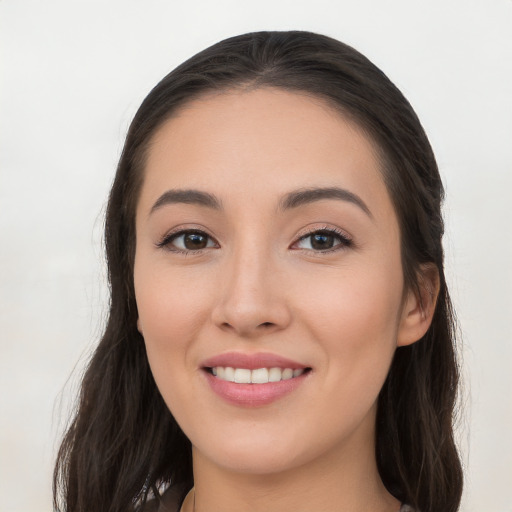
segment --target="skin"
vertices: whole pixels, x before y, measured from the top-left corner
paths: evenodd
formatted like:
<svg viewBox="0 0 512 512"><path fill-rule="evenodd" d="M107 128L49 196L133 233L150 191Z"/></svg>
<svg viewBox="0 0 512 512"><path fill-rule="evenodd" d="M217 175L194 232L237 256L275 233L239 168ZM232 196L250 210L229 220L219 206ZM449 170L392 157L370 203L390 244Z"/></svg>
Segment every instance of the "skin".
<svg viewBox="0 0 512 512"><path fill-rule="evenodd" d="M150 147L136 217L137 241L134 274L140 331L144 337L151 369L163 398L193 445L196 512L319 510L397 512L401 504L384 488L377 470L374 452L376 402L397 346L413 343L427 331L435 303L435 293L425 293L421 301L412 291L404 290L398 221L380 171L374 144L352 123L317 98L270 88L213 94L191 102L157 131ZM312 369L299 387L279 400L261 407L238 407L219 398L208 386L200 363L207 358L230 351L246 353L269 352L298 361ZM350 201L334 198L318 200L282 211L278 206L287 193L314 187L339 187L359 196L370 212ZM197 204L174 203L153 207L166 190L195 189L214 195L223 204L220 210ZM165 236L183 228L206 232L208 244L202 251L176 252L184 243L183 237L158 247ZM337 237L327 239L337 250L319 250L307 234L333 228L352 240L348 246ZM426 289L436 290L435 273L425 272ZM193 510L192 497L185 503L184 510Z"/></svg>

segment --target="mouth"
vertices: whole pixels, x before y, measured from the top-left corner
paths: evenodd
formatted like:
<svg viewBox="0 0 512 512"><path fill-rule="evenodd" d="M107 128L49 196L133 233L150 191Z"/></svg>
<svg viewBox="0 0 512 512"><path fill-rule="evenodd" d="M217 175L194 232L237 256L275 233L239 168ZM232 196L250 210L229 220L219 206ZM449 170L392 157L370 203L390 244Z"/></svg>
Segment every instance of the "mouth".
<svg viewBox="0 0 512 512"><path fill-rule="evenodd" d="M263 353L251 354L235 352L231 352L213 357L203 362L200 367L212 391L224 400L235 405L245 407L257 407L269 404L288 395L304 385L303 383L310 380L308 376L312 373L312 368L298 362L270 353Z"/></svg>
<svg viewBox="0 0 512 512"><path fill-rule="evenodd" d="M312 370L309 368L285 368L277 367L249 369L250 368L238 368L227 366L215 366L213 367L205 367L205 371L209 373L217 379L229 382L241 384L264 384L278 382L293 379L298 377Z"/></svg>

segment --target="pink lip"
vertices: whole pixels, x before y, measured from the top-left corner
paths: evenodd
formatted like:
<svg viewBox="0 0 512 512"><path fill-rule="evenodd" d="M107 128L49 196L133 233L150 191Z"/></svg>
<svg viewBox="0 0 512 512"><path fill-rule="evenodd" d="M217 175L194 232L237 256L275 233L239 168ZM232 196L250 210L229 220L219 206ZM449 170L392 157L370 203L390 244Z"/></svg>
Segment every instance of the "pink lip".
<svg viewBox="0 0 512 512"><path fill-rule="evenodd" d="M299 376L294 378L277 382L271 382L263 384L241 384L222 380L205 371L204 374L212 390L219 396L226 401L237 406L254 407L263 406L273 402L292 392L308 378L311 372L306 372Z"/></svg>
<svg viewBox="0 0 512 512"><path fill-rule="evenodd" d="M216 394L229 403L239 406L250 407L264 406L273 402L292 392L306 380L311 372L306 372L297 377L291 379L261 384L243 384L226 381L216 377L206 369L219 366L226 367L253 369L279 367L277 368L305 369L309 367L295 361L270 353L262 353L250 354L235 352L231 352L212 357L202 362L201 367L210 387Z"/></svg>
<svg viewBox="0 0 512 512"><path fill-rule="evenodd" d="M219 366L224 367L243 368L247 369L270 368L274 367L283 368L300 369L307 368L307 366L275 354L269 353L259 353L251 354L236 352L230 352L215 356L206 360L201 363L201 367L206 368L210 368Z"/></svg>

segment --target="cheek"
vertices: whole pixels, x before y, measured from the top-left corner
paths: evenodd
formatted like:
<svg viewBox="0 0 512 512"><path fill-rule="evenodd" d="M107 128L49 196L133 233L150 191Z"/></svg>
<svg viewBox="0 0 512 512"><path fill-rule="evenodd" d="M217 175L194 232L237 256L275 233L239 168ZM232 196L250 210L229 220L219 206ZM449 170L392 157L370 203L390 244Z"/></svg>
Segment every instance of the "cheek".
<svg viewBox="0 0 512 512"><path fill-rule="evenodd" d="M325 440L334 440L355 430L366 418L368 429L373 426L376 401L387 376L396 347L397 325L397 316L401 300L401 280L399 274L396 281L377 272L366 271L358 275L352 268L346 275L338 275L335 281L312 280L311 285L315 287L301 305L302 315L309 330L311 339L315 340L322 358L320 365L322 369L322 401L315 394L310 397L310 407L316 417L322 417L324 423L336 427L324 432Z"/></svg>
<svg viewBox="0 0 512 512"><path fill-rule="evenodd" d="M135 293L139 318L139 325L145 341L150 362L157 362L159 366L176 363L176 357L179 353L186 354L187 349L206 319L207 313L207 305L211 300L211 291L208 286L208 280L197 276L192 277L185 271L177 272L163 265L153 264L146 264L142 255L136 262L134 271Z"/></svg>
<svg viewBox="0 0 512 512"><path fill-rule="evenodd" d="M396 345L402 296L403 282L400 268L393 265L369 265L358 268L351 268L331 276L311 276L307 282L308 294L303 293L303 299L300 304L300 317L304 318L311 335L323 348L333 385L342 378L344 383L344 389L350 388L349 392L355 391L357 387L363 384L375 383L370 388L380 387L385 379Z"/></svg>
<svg viewBox="0 0 512 512"><path fill-rule="evenodd" d="M178 272L170 270L167 264L159 265L152 261L147 265L142 255L136 262L134 272L135 292L139 318L139 324L144 340L148 359L154 379L168 407L177 418L186 418L194 391L189 385L190 375L196 372L192 355L199 331L207 318L207 302L211 300L211 291L200 284L204 279L195 280L185 271Z"/></svg>
<svg viewBox="0 0 512 512"><path fill-rule="evenodd" d="M388 268L381 270L367 266L359 269L352 268L322 275L318 273L309 275L307 284L302 280L306 291L295 292L296 296L303 298L301 302L304 314L312 313L317 320L318 327L351 337L361 331L368 331L397 325L402 295L403 283L400 271Z"/></svg>

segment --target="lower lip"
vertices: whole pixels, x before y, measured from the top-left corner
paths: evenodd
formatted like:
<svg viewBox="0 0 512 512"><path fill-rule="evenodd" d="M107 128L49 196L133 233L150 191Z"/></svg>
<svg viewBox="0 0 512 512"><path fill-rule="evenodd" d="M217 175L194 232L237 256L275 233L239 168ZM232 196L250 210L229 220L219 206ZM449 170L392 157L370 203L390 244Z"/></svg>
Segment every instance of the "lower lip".
<svg viewBox="0 0 512 512"><path fill-rule="evenodd" d="M290 379L262 384L243 384L222 380L205 371L204 373L211 388L215 393L229 403L240 406L256 407L269 404L279 399L293 391L304 382L310 372L306 372L296 377Z"/></svg>

